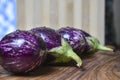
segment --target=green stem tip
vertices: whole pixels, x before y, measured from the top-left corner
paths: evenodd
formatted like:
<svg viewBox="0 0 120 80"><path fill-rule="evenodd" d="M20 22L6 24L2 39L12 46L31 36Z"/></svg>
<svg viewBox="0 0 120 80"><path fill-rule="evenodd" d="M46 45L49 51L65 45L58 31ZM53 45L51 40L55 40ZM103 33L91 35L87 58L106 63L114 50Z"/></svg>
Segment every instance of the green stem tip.
<svg viewBox="0 0 120 80"><path fill-rule="evenodd" d="M104 51L108 51L112 52L114 50L112 49L100 44L100 42L98 41L99 40L94 37L88 37L86 38L88 43L91 47L92 49L90 50L95 51L101 50Z"/></svg>
<svg viewBox="0 0 120 80"><path fill-rule="evenodd" d="M98 50L108 51L113 52L113 49L107 47L99 44L98 46Z"/></svg>

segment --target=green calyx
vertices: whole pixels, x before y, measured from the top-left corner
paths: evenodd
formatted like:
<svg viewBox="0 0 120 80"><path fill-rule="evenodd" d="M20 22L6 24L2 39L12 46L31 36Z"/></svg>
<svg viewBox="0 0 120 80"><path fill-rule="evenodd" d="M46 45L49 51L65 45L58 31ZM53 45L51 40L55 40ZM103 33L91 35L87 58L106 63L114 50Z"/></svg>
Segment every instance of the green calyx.
<svg viewBox="0 0 120 80"><path fill-rule="evenodd" d="M62 46L54 48L50 50L49 49L49 53L55 56L56 57L56 61L55 59L54 63L65 63L70 61L73 60L76 62L78 67L80 67L82 65L82 61L80 57L75 53L70 45L63 39L62 40Z"/></svg>
<svg viewBox="0 0 120 80"><path fill-rule="evenodd" d="M91 50L89 51L95 52L100 50L105 51L110 51L110 52L114 50L112 49L107 47L99 43L101 42L97 41L99 40L94 37L86 37L87 41L91 48Z"/></svg>

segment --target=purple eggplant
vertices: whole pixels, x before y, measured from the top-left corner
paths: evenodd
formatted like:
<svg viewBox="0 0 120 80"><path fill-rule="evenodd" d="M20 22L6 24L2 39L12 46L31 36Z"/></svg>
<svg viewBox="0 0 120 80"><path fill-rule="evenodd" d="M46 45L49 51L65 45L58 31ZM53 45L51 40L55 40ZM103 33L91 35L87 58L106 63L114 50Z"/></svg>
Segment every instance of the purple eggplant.
<svg viewBox="0 0 120 80"><path fill-rule="evenodd" d="M99 50L112 51L113 51L113 50L104 46L100 44L99 40L92 36L88 33L80 29L75 28L71 27L65 27L60 29L56 32L59 32L64 39L68 42L69 42L69 43L72 47L77 54L78 52L78 56L79 55L85 52L95 52Z"/></svg>
<svg viewBox="0 0 120 80"><path fill-rule="evenodd" d="M34 34L30 32L27 31L17 30L13 32L8 34L4 37L3 38L0 42L0 63L3 68L8 71L16 73L24 73L29 72L33 70L39 66L41 65L44 60L46 56L46 45L43 40L39 37L38 37Z"/></svg>
<svg viewBox="0 0 120 80"><path fill-rule="evenodd" d="M85 50L86 46L88 46L88 44L83 33L79 30L74 28L68 27L64 27L66 28L62 28L57 31L57 32L61 34L61 35L72 47L75 52L80 56Z"/></svg>
<svg viewBox="0 0 120 80"><path fill-rule="evenodd" d="M37 35L43 39L47 46L48 51L48 55L54 56L55 58L56 59L50 62L55 63L63 63L70 62L72 60L76 61L77 65L77 66L81 66L82 65L82 61L78 55L74 52L72 48L67 42L68 41L66 41L62 38L60 34L59 34L54 30L50 28L46 27L37 27L32 29L31 28L31 32L35 33Z"/></svg>

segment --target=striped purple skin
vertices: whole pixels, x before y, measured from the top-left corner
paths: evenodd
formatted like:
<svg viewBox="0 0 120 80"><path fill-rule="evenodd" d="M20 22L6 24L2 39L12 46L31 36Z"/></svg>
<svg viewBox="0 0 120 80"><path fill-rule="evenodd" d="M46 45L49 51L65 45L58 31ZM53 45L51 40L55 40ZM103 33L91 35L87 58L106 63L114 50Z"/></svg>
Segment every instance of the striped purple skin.
<svg viewBox="0 0 120 80"><path fill-rule="evenodd" d="M83 33L82 34L81 30L75 28L69 27L65 27L58 30L58 31L61 35L72 47L75 52L79 55L83 53L86 49L86 48L88 45L88 44Z"/></svg>
<svg viewBox="0 0 120 80"><path fill-rule="evenodd" d="M31 29L32 32L39 36L43 39L47 46L48 51L49 50L53 48L55 48L61 46L61 35L59 34L54 30L50 28L46 27L39 27Z"/></svg>
<svg viewBox="0 0 120 80"><path fill-rule="evenodd" d="M79 29L83 34L85 37L87 41L87 37L93 37L91 35L83 30ZM87 53L91 51L91 46L88 44L87 44L84 52L82 53Z"/></svg>
<svg viewBox="0 0 120 80"><path fill-rule="evenodd" d="M42 39L33 34L33 33L26 31L17 30L17 31L11 33L7 35L1 40L0 45L0 62L2 63L0 63L3 67L5 69L8 71L16 73L25 73L31 71L39 66L43 61L45 57L46 53L46 46Z"/></svg>

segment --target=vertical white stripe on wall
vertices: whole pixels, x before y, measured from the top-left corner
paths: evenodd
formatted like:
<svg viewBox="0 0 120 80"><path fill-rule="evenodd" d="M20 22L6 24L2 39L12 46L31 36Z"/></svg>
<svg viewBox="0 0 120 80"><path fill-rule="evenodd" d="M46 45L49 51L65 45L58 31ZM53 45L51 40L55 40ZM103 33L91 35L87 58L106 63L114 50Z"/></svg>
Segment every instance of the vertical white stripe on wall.
<svg viewBox="0 0 120 80"><path fill-rule="evenodd" d="M50 26L50 0L42 0L42 25L45 26Z"/></svg>
<svg viewBox="0 0 120 80"><path fill-rule="evenodd" d="M52 27L56 28L55 29L59 27L58 24L58 0L50 0L50 27L54 28Z"/></svg>
<svg viewBox="0 0 120 80"><path fill-rule="evenodd" d="M90 4L89 9L89 14L90 12L89 17L89 30L90 34L91 34L100 40L101 43L104 43L104 0L90 0L90 2L89 6Z"/></svg>
<svg viewBox="0 0 120 80"><path fill-rule="evenodd" d="M30 29L33 25L34 27L34 23L33 23L35 18L34 17L34 0L25 0L25 25L26 25L25 29Z"/></svg>
<svg viewBox="0 0 120 80"><path fill-rule="evenodd" d="M25 0L19 0L15 1L17 2L17 27L20 29L24 29L26 25L25 24ZM22 7L21 5L22 3Z"/></svg>
<svg viewBox="0 0 120 80"><path fill-rule="evenodd" d="M67 16L66 14L67 20L67 26L72 26L73 28L73 1L75 0L67 0L66 4L67 6Z"/></svg>
<svg viewBox="0 0 120 80"><path fill-rule="evenodd" d="M87 32L89 32L89 4L90 0L83 0L82 5L82 10L83 8L82 13L82 29L86 31Z"/></svg>
<svg viewBox="0 0 120 80"><path fill-rule="evenodd" d="M41 12L42 8L41 6L42 4L42 0L32 0L34 1L33 5L34 3L33 8L34 6L34 12L32 13L34 13L33 17L34 16L33 20L35 21L33 21L34 25L33 27L42 26L41 23L42 25L42 10Z"/></svg>
<svg viewBox="0 0 120 80"><path fill-rule="evenodd" d="M67 12L66 8L67 10L66 5L66 1L68 0L59 0L58 3L58 22L59 26L64 27L62 26L67 26L67 19L66 18Z"/></svg>
<svg viewBox="0 0 120 80"><path fill-rule="evenodd" d="M98 38L103 45L105 42L105 0L98 0L98 37L100 38Z"/></svg>
<svg viewBox="0 0 120 80"><path fill-rule="evenodd" d="M97 20L98 16L98 0L91 0L89 4L90 4L89 9L89 31L93 36L97 37L98 35L98 18Z"/></svg>
<svg viewBox="0 0 120 80"><path fill-rule="evenodd" d="M82 28L82 0L73 0L73 11L74 19L73 22L74 20L73 26L74 24L74 27Z"/></svg>

